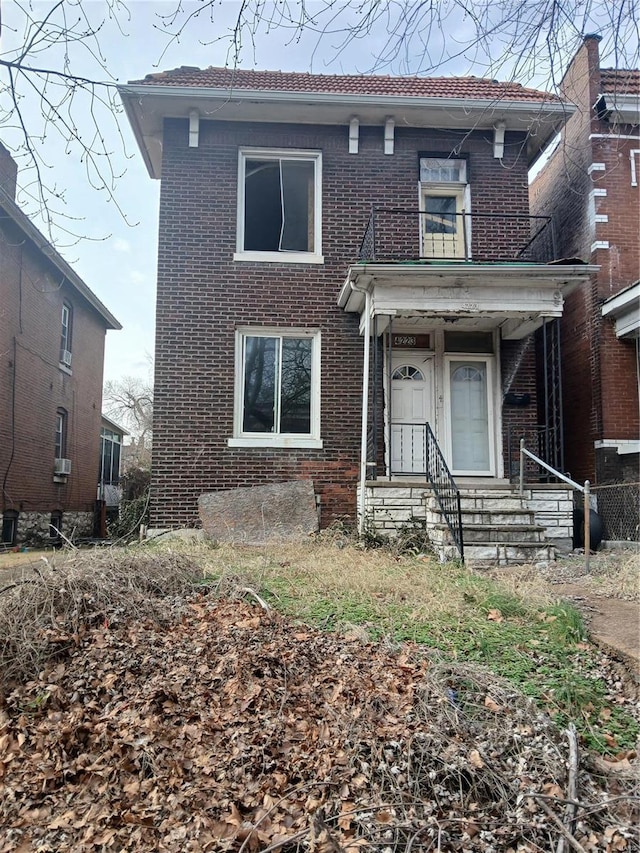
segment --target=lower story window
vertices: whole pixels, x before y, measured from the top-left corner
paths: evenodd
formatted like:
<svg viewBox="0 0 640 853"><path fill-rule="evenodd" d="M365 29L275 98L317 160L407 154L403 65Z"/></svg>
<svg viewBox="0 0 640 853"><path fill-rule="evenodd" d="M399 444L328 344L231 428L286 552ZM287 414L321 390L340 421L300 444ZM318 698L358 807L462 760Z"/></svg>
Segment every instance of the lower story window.
<svg viewBox="0 0 640 853"><path fill-rule="evenodd" d="M237 333L236 380L236 412L234 438L229 441L230 445L258 446L263 445L290 447L321 446L319 430L320 384L320 333L306 330L246 329Z"/></svg>

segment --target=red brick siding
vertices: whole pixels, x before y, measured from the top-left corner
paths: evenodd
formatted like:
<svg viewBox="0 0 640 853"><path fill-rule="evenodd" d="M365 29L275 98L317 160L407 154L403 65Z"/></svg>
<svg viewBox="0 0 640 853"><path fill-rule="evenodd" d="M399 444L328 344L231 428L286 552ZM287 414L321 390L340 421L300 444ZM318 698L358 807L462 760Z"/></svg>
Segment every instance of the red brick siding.
<svg viewBox="0 0 640 853"><path fill-rule="evenodd" d="M612 321L601 318L601 303L640 277L640 199L638 188L631 187L630 149L638 146L636 142L615 137L638 132L630 127L613 127L597 118L592 108L600 91L597 42L589 38L575 57L564 79L564 92L579 108L567 123L561 144L531 187L532 213L554 214L562 255L579 257L601 267L591 282L567 297L562 322L562 365L566 467L577 480L596 479L595 442L602 439L637 439L640 433L637 374L633 344L615 339ZM594 188L606 189L606 197L596 197L591 212L608 215L608 223L595 223L590 217L590 191ZM608 240L611 248L591 251L592 242ZM605 169L587 173L590 163L605 163ZM608 139L590 138L590 134L612 134Z"/></svg>
<svg viewBox="0 0 640 853"><path fill-rule="evenodd" d="M529 395L529 403L525 405L503 405L502 411L503 455L505 477L514 476L519 469L519 441L522 436L528 448L536 452L537 446L537 432L535 428L537 423L536 354L533 336L520 341L501 341L500 356L503 377L514 375L509 387L502 389L505 394L508 392L522 397Z"/></svg>
<svg viewBox="0 0 640 853"><path fill-rule="evenodd" d="M30 244L12 223L0 214L0 351L4 375L0 387L0 477L3 481L2 508L27 512L74 511L83 512L92 511L95 505L99 451L105 325L96 314ZM53 484L56 412L60 406L68 412L67 456L72 462L72 472L66 484ZM59 361L62 305L65 299L73 306L72 376L60 370ZM15 386L15 422L12 417L12 399Z"/></svg>
<svg viewBox="0 0 640 853"><path fill-rule="evenodd" d="M321 498L322 524L354 513L360 442L362 338L358 334L358 317L340 311L335 302L350 262L355 261L372 204L417 208L418 151L449 151L459 144L469 158L473 210L527 212L526 164L520 154L521 134L507 134L507 154L503 165L492 157L492 134L481 132L459 135L435 131L396 128L395 155L383 155L383 128L361 127L359 155L348 155L347 127L257 125L201 122L199 148L188 148L186 122L171 119L165 123L158 277L152 524L159 526L197 523L197 498L203 491L311 476ZM247 324L318 328L322 331L321 450L243 449L226 447L233 430L234 374L234 329ZM238 147L321 149L323 156L323 265L289 265L232 262L236 239L237 177Z"/></svg>

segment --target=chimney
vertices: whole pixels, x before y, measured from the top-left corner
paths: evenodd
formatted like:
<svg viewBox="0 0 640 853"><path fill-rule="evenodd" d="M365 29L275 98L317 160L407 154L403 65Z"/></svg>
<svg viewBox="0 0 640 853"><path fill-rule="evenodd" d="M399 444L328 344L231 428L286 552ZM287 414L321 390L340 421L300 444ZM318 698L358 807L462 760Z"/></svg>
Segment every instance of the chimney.
<svg viewBox="0 0 640 853"><path fill-rule="evenodd" d="M9 152L0 141L0 186L11 199L15 202L17 182L17 173L18 169L17 164Z"/></svg>

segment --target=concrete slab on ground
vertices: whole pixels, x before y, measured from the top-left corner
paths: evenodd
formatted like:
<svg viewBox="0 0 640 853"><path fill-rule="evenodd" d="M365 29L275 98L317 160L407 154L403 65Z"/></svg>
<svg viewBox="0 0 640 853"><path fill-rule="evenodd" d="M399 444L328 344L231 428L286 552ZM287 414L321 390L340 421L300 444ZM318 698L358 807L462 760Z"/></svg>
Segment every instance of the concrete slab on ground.
<svg viewBox="0 0 640 853"><path fill-rule="evenodd" d="M218 491L201 495L198 502L202 526L207 536L214 541L256 545L271 543L298 541L318 531L318 515L313 485L309 479L275 484Z"/></svg>

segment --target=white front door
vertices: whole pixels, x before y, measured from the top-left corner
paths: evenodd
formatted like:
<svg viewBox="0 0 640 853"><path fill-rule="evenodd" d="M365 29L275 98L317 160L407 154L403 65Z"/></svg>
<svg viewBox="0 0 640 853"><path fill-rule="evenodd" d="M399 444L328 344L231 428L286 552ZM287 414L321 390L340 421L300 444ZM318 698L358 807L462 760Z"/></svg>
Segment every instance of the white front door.
<svg viewBox="0 0 640 853"><path fill-rule="evenodd" d="M448 404L451 469L454 474L487 475L493 474L494 464L491 394L491 383L490 360L484 359L449 358L448 363Z"/></svg>
<svg viewBox="0 0 640 853"><path fill-rule="evenodd" d="M433 360L431 356L419 356L415 351L405 356L401 353L394 354L393 360L391 386L391 474L424 474L426 470L426 423L432 420L433 402Z"/></svg>

